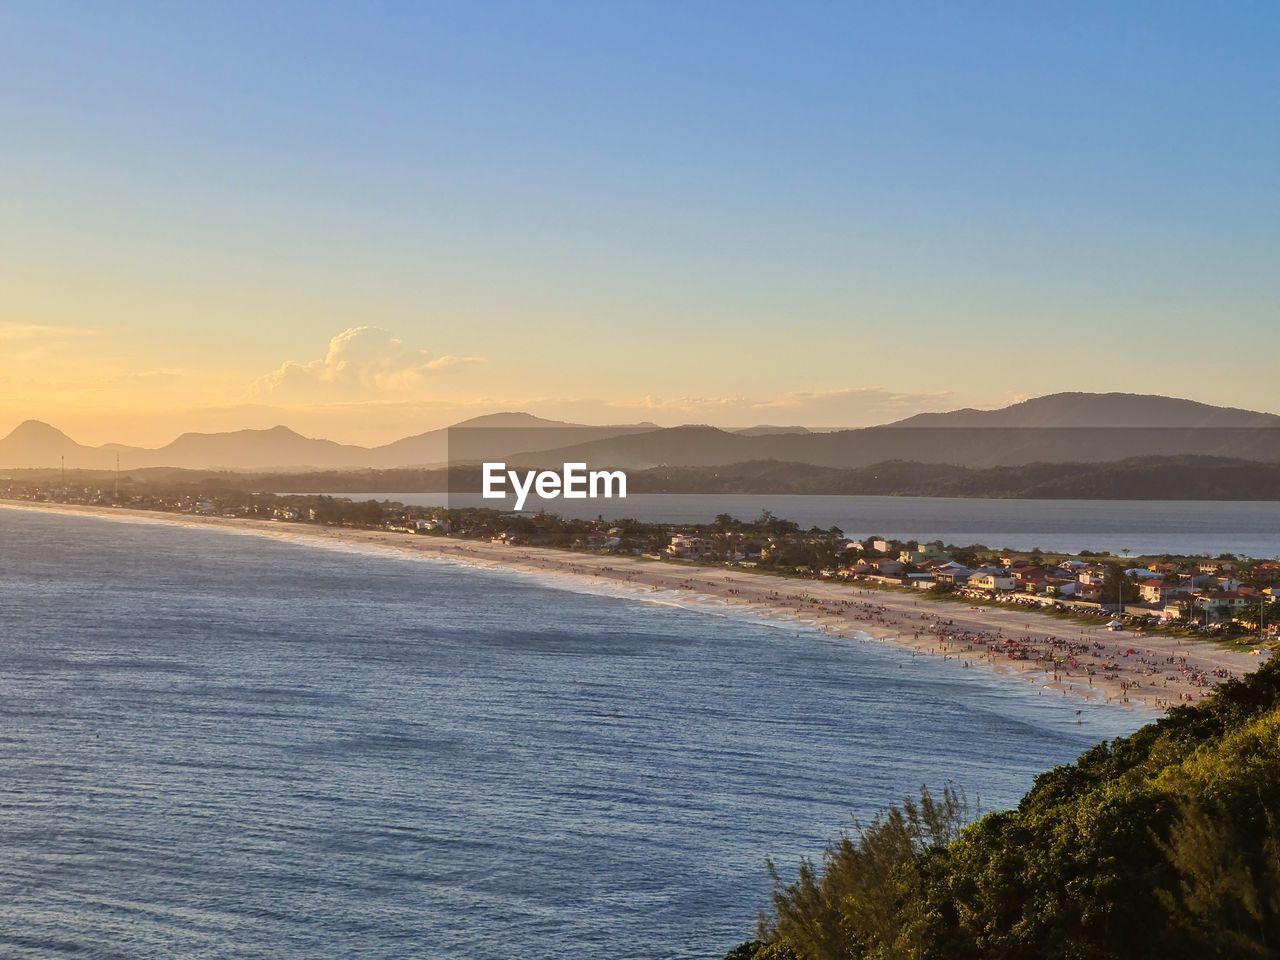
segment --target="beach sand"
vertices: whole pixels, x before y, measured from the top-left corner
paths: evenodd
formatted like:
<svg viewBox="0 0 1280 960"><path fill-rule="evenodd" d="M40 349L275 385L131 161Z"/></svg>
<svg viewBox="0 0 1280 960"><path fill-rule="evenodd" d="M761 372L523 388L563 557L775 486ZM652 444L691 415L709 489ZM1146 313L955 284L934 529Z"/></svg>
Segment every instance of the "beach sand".
<svg viewBox="0 0 1280 960"><path fill-rule="evenodd" d="M452 538L249 519L213 517L91 506L0 501L0 507L222 530L337 547L373 548L408 555L519 571L571 589L610 590L634 597L721 609L729 608L806 625L853 641L898 643L919 656L941 657L959 669L992 669L1040 688L1042 695L1070 696L1155 710L1200 699L1226 677L1243 675L1260 665L1261 657L1206 641L1119 631L1055 618L1024 607L971 606L960 602L939 602L906 590L867 587L856 583L791 579L734 568L583 553Z"/></svg>

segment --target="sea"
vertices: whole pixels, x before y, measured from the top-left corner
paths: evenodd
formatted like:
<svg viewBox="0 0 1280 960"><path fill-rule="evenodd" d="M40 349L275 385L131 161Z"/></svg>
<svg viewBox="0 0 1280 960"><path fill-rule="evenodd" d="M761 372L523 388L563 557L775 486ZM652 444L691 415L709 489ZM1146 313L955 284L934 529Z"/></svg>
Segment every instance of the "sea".
<svg viewBox="0 0 1280 960"><path fill-rule="evenodd" d="M569 517L617 519L628 518L657 523L707 523L723 512L741 520L754 520L765 510L805 528L838 526L846 535L862 538L874 535L966 546L979 543L995 549L1042 550L1075 553L1087 550L1123 555L1217 555L1229 553L1256 558L1280 558L1280 501L1056 500L905 497L887 496L638 494L623 499L543 500L530 496L525 511L543 510ZM336 493L328 495L360 500L390 500L412 505L505 507L504 500L484 500L478 495L415 493Z"/></svg>
<svg viewBox="0 0 1280 960"><path fill-rule="evenodd" d="M1054 695L1025 680L729 610L616 591L587 592L567 581L409 557L372 547L342 547L161 523L0 509L0 956L7 958L266 958L714 960L753 932L757 911L769 903L768 858L789 876L800 858L926 785L961 787L976 813L1013 806L1040 772L1150 720L1150 714Z"/></svg>

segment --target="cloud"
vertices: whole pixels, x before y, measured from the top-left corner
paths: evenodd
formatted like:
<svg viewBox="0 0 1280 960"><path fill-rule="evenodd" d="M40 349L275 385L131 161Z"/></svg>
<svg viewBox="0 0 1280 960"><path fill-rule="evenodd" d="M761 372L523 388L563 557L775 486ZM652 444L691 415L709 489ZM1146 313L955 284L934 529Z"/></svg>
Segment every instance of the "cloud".
<svg viewBox="0 0 1280 960"><path fill-rule="evenodd" d="M387 395L410 395L429 378L451 369L483 362L482 358L447 355L435 357L425 350L410 348L388 331L372 326L356 326L343 331L331 339L325 357L307 362L286 361L275 371L257 379L249 388L250 398L302 402L339 398L349 400Z"/></svg>

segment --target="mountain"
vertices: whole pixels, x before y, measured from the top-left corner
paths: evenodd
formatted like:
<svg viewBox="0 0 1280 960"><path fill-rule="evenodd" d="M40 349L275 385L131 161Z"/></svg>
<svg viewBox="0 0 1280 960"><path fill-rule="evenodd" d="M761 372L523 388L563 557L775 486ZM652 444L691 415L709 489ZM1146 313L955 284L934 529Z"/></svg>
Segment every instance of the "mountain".
<svg viewBox="0 0 1280 960"><path fill-rule="evenodd" d="M499 413L470 419L448 427L405 438L370 450L365 465L377 468L390 468L412 466L436 466L445 464L499 460L536 450L599 441L626 434L658 430L657 424L647 423L630 425L592 426L544 419L525 413Z"/></svg>
<svg viewBox="0 0 1280 960"><path fill-rule="evenodd" d="M187 433L155 451L116 445L85 447L44 422L26 421L0 442L0 468L58 467L64 456L68 468L111 469L118 454L125 469L157 466L231 470L401 468L515 459L526 465L556 465L570 461L627 469L667 466L707 467L770 460L848 469L890 461L910 461L981 468L1041 463L1099 463L1142 457L1208 456L1265 462L1280 460L1280 416L1163 397L1116 393L1103 394L1061 393L986 411L969 409L919 415L885 426L815 433L798 427L760 426L732 432L701 424L662 429L651 423L595 426L548 420L523 413L508 412L489 415L370 448L305 437L285 427L217 433Z"/></svg>
<svg viewBox="0 0 1280 960"><path fill-rule="evenodd" d="M752 450L774 446L778 440L790 436L753 438L705 425L686 425L612 437L604 440L584 442L565 447L535 451L516 458L521 465L550 467L566 462L578 462L624 469L640 469L664 465L711 466L735 463L755 459L790 459L803 461L804 457L754 456Z"/></svg>
<svg viewBox="0 0 1280 960"><path fill-rule="evenodd" d="M1280 501L1280 463L1192 456L1188 457L1148 457L1098 463L1033 463L1024 465L976 468L944 464L894 461L847 469L775 461L758 461L715 467L661 467L629 472L628 489L630 494L691 494L850 495L1063 500L1161 500Z"/></svg>
<svg viewBox="0 0 1280 960"><path fill-rule="evenodd" d="M363 447L339 444L334 441L304 437L283 425L267 429L249 429L220 433L187 433L155 451L139 451L130 463L137 466L162 466L207 469L267 469L275 467L305 466L326 467L356 467L364 464L370 452Z"/></svg>
<svg viewBox="0 0 1280 960"><path fill-rule="evenodd" d="M775 460L842 468L862 467L887 461L911 461L979 468L1037 463L1097 463L1141 457L1207 456L1269 462L1280 459L1280 416L1212 406L1186 400L1130 394L1075 394L1056 394L993 411L966 410L921 415L889 425L824 433L745 435L703 426L674 428L541 452L527 459L532 463L546 464L571 460L630 469L670 466L705 467L760 460Z"/></svg>
<svg viewBox="0 0 1280 960"><path fill-rule="evenodd" d="M763 425L758 425L753 427L737 429L730 432L743 436L763 436L785 434L807 434L811 432L807 427L795 425L789 426Z"/></svg>
<svg viewBox="0 0 1280 960"><path fill-rule="evenodd" d="M1280 416L1234 408L1218 407L1190 400L1151 395L1116 393L1100 394L1069 392L1029 399L997 410L962 409L943 413L924 413L887 425L892 427L1061 429L1098 428L1158 429L1255 428L1280 427Z"/></svg>
<svg viewBox="0 0 1280 960"><path fill-rule="evenodd" d="M114 462L114 454L77 443L61 431L46 423L36 420L27 420L20 424L7 436L0 440L0 467L17 468L44 468L61 466L65 459L65 466L72 469L91 468L105 469Z"/></svg>
<svg viewBox="0 0 1280 960"><path fill-rule="evenodd" d="M113 469L118 461L126 469L160 466L199 469L265 469L290 466L330 467L350 467L362 465L367 455L365 448L338 444L332 441L306 438L283 426L262 430L243 430L225 433L186 433L161 448L150 449L114 444L92 447L79 444L57 429L41 421L27 420L0 441L0 468L52 468L64 464L69 469Z"/></svg>
<svg viewBox="0 0 1280 960"><path fill-rule="evenodd" d="M0 442L0 468L57 468L64 462L69 469L113 469L118 455L123 469L162 467L213 470L282 470L306 468L324 470L434 466L452 462L496 460L535 449L604 440L622 434L657 430L656 424L594 426L547 420L523 413L500 413L480 417L372 448L306 437L284 426L215 433L185 433L161 448L151 449L112 444L95 447L82 445L48 424L33 420L25 421Z"/></svg>

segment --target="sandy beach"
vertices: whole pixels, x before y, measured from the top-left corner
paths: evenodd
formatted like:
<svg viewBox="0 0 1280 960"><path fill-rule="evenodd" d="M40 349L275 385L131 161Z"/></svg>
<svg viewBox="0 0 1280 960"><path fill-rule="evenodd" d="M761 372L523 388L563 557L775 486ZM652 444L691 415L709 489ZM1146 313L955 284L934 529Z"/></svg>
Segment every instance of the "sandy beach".
<svg viewBox="0 0 1280 960"><path fill-rule="evenodd" d="M570 589L612 589L641 598L718 609L735 608L777 620L791 620L855 642L892 642L911 650L913 655L939 657L961 669L990 669L1040 688L1041 693L1157 710L1200 699L1222 680L1252 671L1262 660L1244 648L1234 650L1205 641L1119 631L1058 619L1021 607L974 606L956 602L943 603L903 590L864 587L856 583L787 579L746 570L516 546L434 536L88 506L0 501L2 508L226 530L252 535L341 547L384 549L395 553L520 571Z"/></svg>

